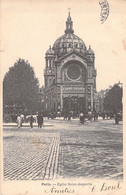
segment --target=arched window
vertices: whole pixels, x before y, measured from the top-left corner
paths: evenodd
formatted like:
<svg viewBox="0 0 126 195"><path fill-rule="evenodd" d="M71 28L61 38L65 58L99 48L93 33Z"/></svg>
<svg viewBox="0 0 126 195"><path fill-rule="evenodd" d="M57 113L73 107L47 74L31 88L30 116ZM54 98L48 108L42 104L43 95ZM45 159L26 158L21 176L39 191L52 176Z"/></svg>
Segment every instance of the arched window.
<svg viewBox="0 0 126 195"><path fill-rule="evenodd" d="M80 44L80 48L83 48L83 44L81 42Z"/></svg>
<svg viewBox="0 0 126 195"><path fill-rule="evenodd" d="M46 59L46 66L48 69L48 59Z"/></svg>
<svg viewBox="0 0 126 195"><path fill-rule="evenodd" d="M51 60L49 60L49 68L51 68Z"/></svg>
<svg viewBox="0 0 126 195"><path fill-rule="evenodd" d="M76 48L78 48L78 44L76 42L75 47Z"/></svg>
<svg viewBox="0 0 126 195"><path fill-rule="evenodd" d="M52 84L52 79L50 77L49 82L49 88Z"/></svg>

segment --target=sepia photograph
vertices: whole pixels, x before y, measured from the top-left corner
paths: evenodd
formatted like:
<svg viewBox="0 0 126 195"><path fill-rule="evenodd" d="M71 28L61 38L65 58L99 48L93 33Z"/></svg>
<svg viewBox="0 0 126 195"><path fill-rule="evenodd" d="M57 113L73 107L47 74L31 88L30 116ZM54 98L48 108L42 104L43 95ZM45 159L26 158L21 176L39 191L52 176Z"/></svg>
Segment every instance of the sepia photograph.
<svg viewBox="0 0 126 195"><path fill-rule="evenodd" d="M124 109L124 95L123 90L125 82L126 38L126 14L125 10L126 0L98 0L94 1L84 0L72 0L68 1L64 0L1 0L1 39L0 43L1 63L0 78L1 76L1 131L0 135L1 145L0 169L1 177L1 195L28 195L61 194L89 195L98 194L108 195L112 194L116 195L125 194L124 183L124 165L125 163L123 142L125 137L123 130Z"/></svg>

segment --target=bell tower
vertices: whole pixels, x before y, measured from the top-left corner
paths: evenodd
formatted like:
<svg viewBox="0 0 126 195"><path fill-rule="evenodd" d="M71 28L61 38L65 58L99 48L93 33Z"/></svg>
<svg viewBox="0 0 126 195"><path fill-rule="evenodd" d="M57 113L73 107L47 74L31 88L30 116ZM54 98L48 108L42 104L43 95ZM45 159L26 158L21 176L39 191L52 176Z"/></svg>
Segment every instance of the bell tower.
<svg viewBox="0 0 126 195"><path fill-rule="evenodd" d="M54 76L54 52L51 48L51 46L50 46L46 53L45 57L46 65L45 72L44 73L45 81L45 85L46 87L50 87L52 85Z"/></svg>

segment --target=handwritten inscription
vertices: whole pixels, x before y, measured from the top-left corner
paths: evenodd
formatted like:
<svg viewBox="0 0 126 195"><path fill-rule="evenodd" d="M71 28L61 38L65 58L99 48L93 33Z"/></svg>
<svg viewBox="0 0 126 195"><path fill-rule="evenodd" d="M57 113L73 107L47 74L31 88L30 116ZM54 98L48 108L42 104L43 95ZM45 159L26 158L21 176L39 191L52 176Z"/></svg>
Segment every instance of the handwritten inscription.
<svg viewBox="0 0 126 195"><path fill-rule="evenodd" d="M108 183L103 183L98 189L98 187L94 185L91 189L92 192L101 191L99 192L108 191L112 191L121 189L120 181L118 181L117 184L112 185L106 184Z"/></svg>
<svg viewBox="0 0 126 195"><path fill-rule="evenodd" d="M53 193L51 194L56 193L54 194L59 193L63 193L61 194L66 193L74 193L75 192L74 189L66 187L64 188L65 187L59 188L53 186L50 190L47 190L44 192L49 193Z"/></svg>

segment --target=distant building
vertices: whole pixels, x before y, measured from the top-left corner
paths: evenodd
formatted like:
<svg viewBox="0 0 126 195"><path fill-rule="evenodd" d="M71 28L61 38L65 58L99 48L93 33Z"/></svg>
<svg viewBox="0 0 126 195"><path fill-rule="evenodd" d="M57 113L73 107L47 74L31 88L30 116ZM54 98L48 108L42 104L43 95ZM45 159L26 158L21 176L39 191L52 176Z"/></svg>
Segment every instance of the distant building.
<svg viewBox="0 0 126 195"><path fill-rule="evenodd" d="M104 112L104 99L106 94L106 90L102 90L98 92L97 91L96 103L97 101L96 106L96 108L97 112L102 113Z"/></svg>
<svg viewBox="0 0 126 195"><path fill-rule="evenodd" d="M44 92L45 97L44 98L45 110L48 112L63 111L61 112L67 113L71 111L78 113L81 112L86 112L91 109L95 108L95 99L94 94L96 90L96 79L95 58L95 54L91 47L87 48L83 40L74 34L73 23L69 12L66 24L65 34L57 39L51 49L51 45L45 55L45 60L46 62L44 74L45 85Z"/></svg>
<svg viewBox="0 0 126 195"><path fill-rule="evenodd" d="M99 112L103 113L105 111L104 106L104 99L109 90L113 87L111 86L109 86L109 88L105 90L100 90L100 91L96 93L96 99L95 97L96 101L96 102L95 106L98 113Z"/></svg>

